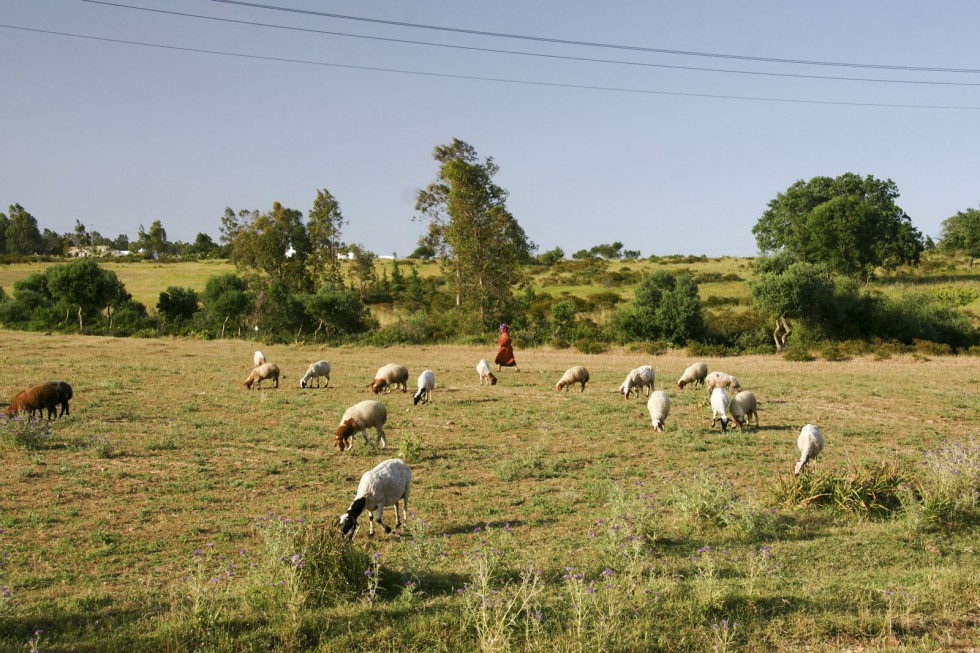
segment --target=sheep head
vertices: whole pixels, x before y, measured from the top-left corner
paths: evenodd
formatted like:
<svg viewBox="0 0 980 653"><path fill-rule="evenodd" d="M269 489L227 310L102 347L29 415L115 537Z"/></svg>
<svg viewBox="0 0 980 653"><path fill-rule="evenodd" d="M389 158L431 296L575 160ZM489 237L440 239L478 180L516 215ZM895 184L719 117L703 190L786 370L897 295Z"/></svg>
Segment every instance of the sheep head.
<svg viewBox="0 0 980 653"><path fill-rule="evenodd" d="M563 381L559 381L556 385L556 390L560 391L566 387L566 383Z"/></svg>
<svg viewBox="0 0 980 653"><path fill-rule="evenodd" d="M341 452L352 447L352 436L358 430L358 425L354 419L348 419L340 424L335 435L334 444Z"/></svg>
<svg viewBox="0 0 980 653"><path fill-rule="evenodd" d="M657 431L664 432L665 430L663 421L659 420L653 420L653 427L655 431Z"/></svg>
<svg viewBox="0 0 980 653"><path fill-rule="evenodd" d="M794 474L795 476L799 476L806 463L806 461L799 461L795 464L794 469Z"/></svg>
<svg viewBox="0 0 980 653"><path fill-rule="evenodd" d="M497 379L492 373L487 375L490 380L490 384L492 385L496 385L497 381Z"/></svg>
<svg viewBox="0 0 980 653"><path fill-rule="evenodd" d="M683 389L686 383L683 379L679 380L678 379L677 385L679 389Z"/></svg>
<svg viewBox="0 0 980 653"><path fill-rule="evenodd" d="M379 394L388 386L388 382L384 379L375 379L371 382L370 386L374 394Z"/></svg>
<svg viewBox="0 0 980 653"><path fill-rule="evenodd" d="M364 509L366 505L366 499L362 497L355 500L350 506L347 511L339 517L337 524L341 529L342 534L349 542L353 539L357 526L357 519Z"/></svg>
<svg viewBox="0 0 980 653"><path fill-rule="evenodd" d="M251 389L254 382L254 375L250 375L244 382L244 384L243 384L245 388L250 390Z"/></svg>

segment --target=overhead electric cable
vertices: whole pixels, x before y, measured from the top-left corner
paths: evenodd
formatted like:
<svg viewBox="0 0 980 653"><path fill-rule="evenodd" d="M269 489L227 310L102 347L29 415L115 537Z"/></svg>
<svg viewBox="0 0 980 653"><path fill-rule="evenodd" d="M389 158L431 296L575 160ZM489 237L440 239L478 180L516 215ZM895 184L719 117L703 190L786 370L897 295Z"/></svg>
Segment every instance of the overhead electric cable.
<svg viewBox="0 0 980 653"><path fill-rule="evenodd" d="M375 36L282 25L203 15L130 5L100 0L82 0L88 3L133 10L234 24L341 37L462 50L496 54L503 54L561 60L665 69L772 77L857 82L926 85L961 86L980 86L980 82L965 82L846 77L713 68L593 58L478 47Z"/></svg>
<svg viewBox="0 0 980 653"><path fill-rule="evenodd" d="M731 59L762 62L819 66L846 67L878 69L966 74L980 74L980 69L908 66L808 60L690 51L564 39L449 27L348 15L247 2L243 0L206 0L216 3L354 21L455 33L549 43L675 55Z"/></svg>
<svg viewBox="0 0 980 653"><path fill-rule="evenodd" d="M220 51L79 34L4 24L0 24L1 28L89 40L168 50L258 60L338 68L439 78L493 82L520 85L654 95L783 103L865 107L980 111L980 106L934 105L916 104L879 103L815 100L682 92L535 81L429 72L390 68L365 66Z"/></svg>

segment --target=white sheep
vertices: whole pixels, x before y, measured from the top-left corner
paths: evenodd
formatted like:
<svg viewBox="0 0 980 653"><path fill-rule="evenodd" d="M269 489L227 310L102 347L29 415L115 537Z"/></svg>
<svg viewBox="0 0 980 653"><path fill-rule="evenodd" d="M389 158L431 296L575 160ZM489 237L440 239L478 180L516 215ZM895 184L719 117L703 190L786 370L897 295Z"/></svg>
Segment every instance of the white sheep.
<svg viewBox="0 0 980 653"><path fill-rule="evenodd" d="M711 394L710 403L712 410L712 429L716 422L720 420L722 425L723 432L727 430L727 426L728 420L727 413L730 401L727 392L721 387L713 389Z"/></svg>
<svg viewBox="0 0 980 653"><path fill-rule="evenodd" d="M480 378L480 384L483 385L487 384L494 385L497 383L497 378L492 373L488 361L482 358L476 366L476 370Z"/></svg>
<svg viewBox="0 0 980 653"><path fill-rule="evenodd" d="M272 363L263 363L253 369L248 378L245 380L244 385L247 389L251 389L254 383L256 389L259 389L263 380L273 379L275 383L275 388L279 388L279 379L286 376L281 374L278 366Z"/></svg>
<svg viewBox="0 0 980 653"><path fill-rule="evenodd" d="M382 392L389 393L393 385L396 389L400 386L403 392L407 392L408 371L406 367L396 364L387 364L379 368L370 386L374 394L378 394Z"/></svg>
<svg viewBox="0 0 980 653"><path fill-rule="evenodd" d="M812 424L806 424L801 430L799 437L798 435L797 445L801 453L801 459L795 464L794 471L794 475L799 475L806 464L808 462L816 458L821 452L824 445L824 439L818 427Z"/></svg>
<svg viewBox="0 0 980 653"><path fill-rule="evenodd" d="M420 401L425 404L431 402L431 395L432 391L435 386L435 376L433 370L425 370L418 376L418 390L413 396L413 405L417 405Z"/></svg>
<svg viewBox="0 0 980 653"><path fill-rule="evenodd" d="M323 360L310 364L305 374L300 380L299 384L301 388L304 388L315 379L318 389L320 386L320 377L326 377L325 386L329 386L331 368L329 362Z"/></svg>
<svg viewBox="0 0 980 653"><path fill-rule="evenodd" d="M382 513L384 506L394 506L396 518L396 529L400 527L403 519L407 521L407 506L410 490L412 475L410 467L401 459L395 458L384 461L362 475L353 501L346 512L340 516L337 523L341 528L342 534L348 541L353 540L357 527L357 519L366 508L369 515L369 535L373 536L375 518L388 534L393 530L382 522ZM402 501L402 513L399 517L398 501Z"/></svg>
<svg viewBox="0 0 980 653"><path fill-rule="evenodd" d="M729 411L733 419L740 429L747 425L750 417L755 416L755 427L759 428L759 422L756 397L752 391L741 391L732 398L729 407Z"/></svg>
<svg viewBox="0 0 980 653"><path fill-rule="evenodd" d="M253 367L257 367L267 362L267 359L262 351L255 351L253 357Z"/></svg>
<svg viewBox="0 0 980 653"><path fill-rule="evenodd" d="M699 362L693 364L687 368L677 382L678 389L683 389L685 385L693 383L696 386L703 385L708 372L707 366L703 362Z"/></svg>
<svg viewBox="0 0 980 653"><path fill-rule="evenodd" d="M585 386L589 379L589 372L584 366L575 366L567 370L556 385L556 389L560 391L565 389L567 393L567 387L576 383L581 383L581 388L580 392L584 392Z"/></svg>
<svg viewBox="0 0 980 653"><path fill-rule="evenodd" d="M375 446L382 449L386 448L386 440L383 426L387 418L387 410L383 403L373 400L364 400L348 408L344 413L334 438L334 445L341 451L350 450L353 445L353 437L358 430L362 433L366 445L369 444L367 429L372 426L377 431Z"/></svg>
<svg viewBox="0 0 980 653"><path fill-rule="evenodd" d="M742 388L737 378L727 373L715 371L707 375L704 383L709 393L716 388L725 388L734 393L740 392Z"/></svg>
<svg viewBox="0 0 980 653"><path fill-rule="evenodd" d="M650 414L654 430L661 431L665 431L665 421L669 414L670 408L670 401L666 391L660 390L651 393L647 403L647 407Z"/></svg>
<svg viewBox="0 0 980 653"><path fill-rule="evenodd" d="M631 370L618 391L628 399L632 391L635 392L638 398L640 395L640 389L643 388L645 395L649 396L653 389L655 378L655 372L651 366L647 365Z"/></svg>

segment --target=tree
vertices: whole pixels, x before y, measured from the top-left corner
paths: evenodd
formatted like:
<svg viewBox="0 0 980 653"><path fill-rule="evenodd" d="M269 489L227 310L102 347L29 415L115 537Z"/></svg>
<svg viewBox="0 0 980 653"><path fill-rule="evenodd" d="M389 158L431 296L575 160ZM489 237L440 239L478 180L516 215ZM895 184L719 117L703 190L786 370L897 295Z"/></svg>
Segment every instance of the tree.
<svg viewBox="0 0 980 653"><path fill-rule="evenodd" d="M179 324L190 320L199 309L199 295L192 289L172 286L160 293L158 302L156 306L158 312L168 321L174 324Z"/></svg>
<svg viewBox="0 0 980 653"><path fill-rule="evenodd" d="M208 258L213 256L220 248L213 240L210 235L199 231L196 237L194 243L187 248L188 253L203 258Z"/></svg>
<svg viewBox="0 0 980 653"><path fill-rule="evenodd" d="M528 261L535 247L506 207L507 192L492 181L499 169L491 157L481 160L472 146L455 138L451 144L434 148L433 157L439 164L438 178L425 189L418 191L416 206L422 217L429 220L429 232L425 243L433 247L453 290L456 306L474 312L483 328L487 328L504 312L511 297L511 287L518 278L521 264Z"/></svg>
<svg viewBox="0 0 980 653"><path fill-rule="evenodd" d="M317 190L317 196L309 213L307 227L310 243L310 255L307 261L307 266L311 278L316 282L340 283L342 278L337 254L343 245L340 241L341 228L347 222L343 219L338 202L327 189Z"/></svg>
<svg viewBox="0 0 980 653"><path fill-rule="evenodd" d="M377 256L373 253L365 249L360 245L350 245L348 251L353 254L353 259L348 271L348 276L351 281L352 285L356 284L359 296L362 301L368 292L368 289L377 283L377 277L375 269L375 263Z"/></svg>
<svg viewBox="0 0 980 653"><path fill-rule="evenodd" d="M249 281L263 288L275 282L283 282L292 290L303 292L309 291L312 285L305 264L310 252L310 241L300 211L289 209L275 201L271 211L265 213L249 212L240 212L237 218L228 208L222 221L222 239L231 238L232 253L231 258L239 272L249 277Z"/></svg>
<svg viewBox="0 0 980 653"><path fill-rule="evenodd" d="M328 338L346 334L362 332L367 328L365 322L368 312L364 305L353 291L348 290L342 286L328 283L320 287L315 294L308 296L306 303L306 313L318 323L314 336L322 331Z"/></svg>
<svg viewBox="0 0 980 653"><path fill-rule="evenodd" d="M19 204L9 205L9 223L6 224L5 235L6 253L27 256L43 252L44 242L36 219Z"/></svg>
<svg viewBox="0 0 980 653"><path fill-rule="evenodd" d="M976 258L980 257L980 210L970 208L944 220L939 245L941 249L951 252L961 252L969 258L969 267L972 268Z"/></svg>
<svg viewBox="0 0 980 653"><path fill-rule="evenodd" d="M777 350L781 350L792 330L787 320L805 318L816 319L834 292L834 284L827 266L798 261L790 254L782 254L774 257L757 259L756 264L756 278L749 283L753 305L761 312L772 316L776 323L773 337Z"/></svg>
<svg viewBox="0 0 980 653"><path fill-rule="evenodd" d="M173 253L174 249L173 244L168 241L166 232L160 220L156 220L151 223L149 232L145 231L142 223L138 228L137 249L141 250L142 254L148 258L156 258L162 255L167 255Z"/></svg>
<svg viewBox="0 0 980 653"><path fill-rule="evenodd" d="M78 306L79 329L84 329L84 315L97 315L104 309L109 309L109 326L111 330L111 305L122 302L131 298L114 272L102 268L93 260L88 257L62 265L54 266L46 271L47 289L54 298L69 305Z"/></svg>
<svg viewBox="0 0 980 653"><path fill-rule="evenodd" d="M206 283L205 288L200 297L205 308L208 322L216 328L220 325L220 336L224 337L226 328L230 320L238 329L240 334L242 321L251 309L252 299L248 293L246 282L235 274L226 274L210 277Z"/></svg>
<svg viewBox="0 0 980 653"><path fill-rule="evenodd" d="M910 218L895 202L899 194L895 182L877 180L873 176L861 177L852 173L846 173L836 178L816 177L807 182L800 180L769 202L769 207L753 228L760 251L764 254L789 253L802 262L827 264L836 273L870 279L876 267L894 268L902 264L916 264L923 249L922 235L911 224Z"/></svg>
<svg viewBox="0 0 980 653"><path fill-rule="evenodd" d="M642 279L636 290L633 302L613 315L613 326L623 340L664 340L679 345L703 335L705 331L705 324L697 287L690 275L684 274L676 276L662 269Z"/></svg>
<svg viewBox="0 0 980 653"><path fill-rule="evenodd" d="M564 259L565 254L563 248L557 247L553 249L542 253L537 257L539 262L546 266L550 266L560 262Z"/></svg>

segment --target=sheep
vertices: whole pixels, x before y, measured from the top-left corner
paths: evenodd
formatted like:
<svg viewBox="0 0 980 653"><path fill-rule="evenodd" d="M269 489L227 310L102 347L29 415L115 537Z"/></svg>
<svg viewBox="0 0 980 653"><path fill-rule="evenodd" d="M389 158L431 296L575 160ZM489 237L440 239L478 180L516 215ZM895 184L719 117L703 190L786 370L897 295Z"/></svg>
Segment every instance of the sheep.
<svg viewBox="0 0 980 653"><path fill-rule="evenodd" d="M257 367L267 362L267 359L262 351L255 351L253 357L253 367Z"/></svg>
<svg viewBox="0 0 980 653"><path fill-rule="evenodd" d="M651 366L647 365L631 370L618 391L628 399L632 391L639 397L640 393L640 388L644 388L644 394L649 396L653 389L655 377L655 372Z"/></svg>
<svg viewBox="0 0 980 653"><path fill-rule="evenodd" d="M735 395L731 400L729 407L729 411L733 419L740 429L747 425L750 417L755 416L755 427L758 428L759 424L756 398L753 392L749 391L742 391Z"/></svg>
<svg viewBox="0 0 980 653"><path fill-rule="evenodd" d="M70 415L70 409L69 402L73 397L73 389L67 382L58 380L60 381L49 381L48 384L56 388L59 394L59 403L61 407L61 411L58 416Z"/></svg>
<svg viewBox="0 0 980 653"><path fill-rule="evenodd" d="M651 393L647 403L647 407L650 414L654 430L661 431L665 430L664 423L669 414L670 408L670 401L666 391L660 390Z"/></svg>
<svg viewBox="0 0 980 653"><path fill-rule="evenodd" d="M716 388L725 388L734 393L740 392L742 388L737 378L726 373L716 371L707 375L704 382L709 394Z"/></svg>
<svg viewBox="0 0 980 653"><path fill-rule="evenodd" d="M382 449L386 448L386 440L383 426L387 418L387 410L383 403L373 400L364 400L350 407L344 412L334 439L334 445L341 451L350 450L353 445L353 436L358 430L362 433L366 445L369 444L367 432L368 427L374 427L377 432L375 446Z"/></svg>
<svg viewBox="0 0 980 653"><path fill-rule="evenodd" d="M795 464L794 471L794 475L799 475L808 461L815 459L821 452L824 445L824 439L818 427L812 424L806 424L801 430L799 437L798 435L797 445L801 453L801 459Z"/></svg>
<svg viewBox="0 0 980 653"><path fill-rule="evenodd" d="M62 414L68 412L68 401L72 395L70 386L64 382L57 381L38 384L20 392L13 397L6 410L7 417L11 416L18 412L26 412L33 416L36 412L42 418L46 409L49 422L58 415L58 406L62 407Z"/></svg>
<svg viewBox="0 0 980 653"><path fill-rule="evenodd" d="M413 405L417 405L421 400L423 404L431 402L431 394L432 390L435 386L435 376L433 370L424 370L418 378L418 390L413 396Z"/></svg>
<svg viewBox="0 0 980 653"><path fill-rule="evenodd" d="M369 537L374 535L375 510L377 521L388 534L393 530L382 522L382 513L384 506L394 506L396 518L396 529L400 527L403 519L407 521L407 503L409 498L412 475L411 469L401 458L387 459L362 475L354 500L345 513L340 516L337 522L346 540L352 541L357 529L357 519L366 508L369 515ZM402 501L402 513L399 517L398 501Z"/></svg>
<svg viewBox="0 0 980 653"><path fill-rule="evenodd" d="M687 368L677 382L678 389L683 389L685 385L692 383L696 386L703 385L708 372L707 366L703 362L699 362L693 364Z"/></svg>
<svg viewBox="0 0 980 653"><path fill-rule="evenodd" d="M589 372L584 366L575 366L567 370L556 385L556 389L560 391L565 389L567 393L567 387L576 383L581 383L581 388L580 392L584 392L585 386L589 379Z"/></svg>
<svg viewBox="0 0 980 653"><path fill-rule="evenodd" d="M299 384L301 388L304 388L315 379L318 389L320 386L320 377L326 377L325 385L329 386L331 368L329 362L322 360L310 364L304 376L300 379Z"/></svg>
<svg viewBox="0 0 980 653"><path fill-rule="evenodd" d="M379 369L370 385L373 393L378 394L382 392L389 393L392 386L396 387L401 386L402 392L407 392L408 369L405 366L394 364L386 364Z"/></svg>
<svg viewBox="0 0 980 653"><path fill-rule="evenodd" d="M281 375L278 366L272 363L263 363L253 369L249 376L244 383L245 389L251 389L254 383L257 390L259 389L263 380L269 379L273 379L275 383L275 388L279 388L279 378L285 378L285 375Z"/></svg>
<svg viewBox="0 0 980 653"><path fill-rule="evenodd" d="M482 358L476 366L476 370L480 378L480 384L483 385L487 384L494 385L497 383L497 378L492 373L488 361Z"/></svg>
<svg viewBox="0 0 980 653"><path fill-rule="evenodd" d="M710 403L712 410L712 429L716 422L720 420L722 425L723 432L727 430L727 425L728 421L727 412L730 403L728 393L721 387L713 389L711 394Z"/></svg>

